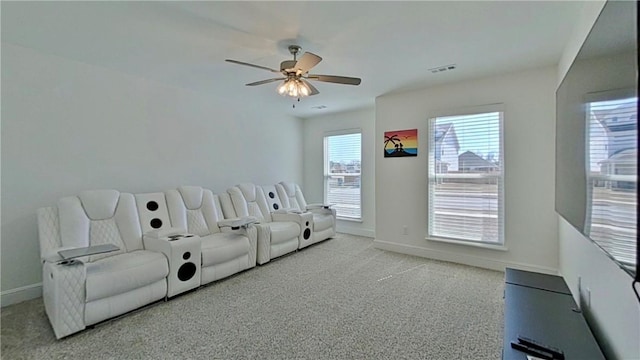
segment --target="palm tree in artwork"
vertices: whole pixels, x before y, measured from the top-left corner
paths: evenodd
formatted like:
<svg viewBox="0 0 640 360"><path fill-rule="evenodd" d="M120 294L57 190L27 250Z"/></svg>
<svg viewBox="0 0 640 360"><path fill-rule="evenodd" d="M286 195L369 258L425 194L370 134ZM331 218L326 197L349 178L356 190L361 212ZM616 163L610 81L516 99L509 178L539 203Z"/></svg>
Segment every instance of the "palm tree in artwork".
<svg viewBox="0 0 640 360"><path fill-rule="evenodd" d="M385 135L384 148L386 153L386 150L387 146L390 142L395 146L396 152L398 148L398 146L395 141L399 142L401 141L397 136L395 133L394 135L388 136Z"/></svg>

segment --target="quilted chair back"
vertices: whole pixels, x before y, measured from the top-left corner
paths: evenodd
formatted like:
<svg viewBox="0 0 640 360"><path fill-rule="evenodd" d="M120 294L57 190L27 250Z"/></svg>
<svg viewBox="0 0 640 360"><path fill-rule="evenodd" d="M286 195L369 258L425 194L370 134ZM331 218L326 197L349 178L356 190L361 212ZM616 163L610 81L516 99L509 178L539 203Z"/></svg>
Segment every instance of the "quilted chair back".
<svg viewBox="0 0 640 360"><path fill-rule="evenodd" d="M122 253L142 249L142 238L134 196L127 193L120 193L115 190L93 190L81 192L78 196L65 197L59 200L57 205L58 211L61 243L62 247L84 247L105 244L112 244L118 246L121 250L104 254L89 256L89 262Z"/></svg>
<svg viewBox="0 0 640 360"><path fill-rule="evenodd" d="M170 190L166 192L166 196L171 222L174 227L178 227L186 229L190 233L200 236L206 236L211 234L220 232L217 222L223 219L223 215L220 202L218 197L213 195L211 191L198 186L182 186L175 190Z"/></svg>
<svg viewBox="0 0 640 360"><path fill-rule="evenodd" d="M285 207L293 208L302 211L306 211L307 205L301 190L299 186L292 182L282 182L276 184L277 191Z"/></svg>
<svg viewBox="0 0 640 360"><path fill-rule="evenodd" d="M271 222L272 220L268 205L262 188L259 187L251 183L241 183L228 190L230 196L236 213L238 217L253 216L257 218L259 222Z"/></svg>

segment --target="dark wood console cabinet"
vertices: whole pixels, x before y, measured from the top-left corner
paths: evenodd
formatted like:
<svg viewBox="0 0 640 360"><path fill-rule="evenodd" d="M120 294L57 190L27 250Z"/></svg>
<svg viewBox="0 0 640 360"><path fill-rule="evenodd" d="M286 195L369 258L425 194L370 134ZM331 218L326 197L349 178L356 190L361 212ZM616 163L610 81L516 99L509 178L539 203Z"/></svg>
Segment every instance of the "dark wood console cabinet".
<svg viewBox="0 0 640 360"><path fill-rule="evenodd" d="M560 349L564 352L566 360L579 359L605 359L588 325L574 300L568 287L561 277L507 268L505 276L505 299L503 355L503 359L527 359L526 353L511 348L511 341L517 342L517 336L524 336L535 340L541 343Z"/></svg>

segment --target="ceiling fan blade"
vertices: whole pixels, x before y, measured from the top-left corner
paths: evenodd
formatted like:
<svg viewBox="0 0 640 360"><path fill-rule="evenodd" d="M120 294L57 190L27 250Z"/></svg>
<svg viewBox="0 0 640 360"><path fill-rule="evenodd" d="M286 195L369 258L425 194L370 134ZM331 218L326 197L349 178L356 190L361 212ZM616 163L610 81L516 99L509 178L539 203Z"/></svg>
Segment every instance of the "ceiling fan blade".
<svg viewBox="0 0 640 360"><path fill-rule="evenodd" d="M258 65L248 63L235 60L227 59L225 61L232 63L261 69L277 73L281 73L279 72L281 71Z"/></svg>
<svg viewBox="0 0 640 360"><path fill-rule="evenodd" d="M325 75L309 74L306 78L311 80L315 80L325 82L353 85L358 85L362 82L360 78L348 77L341 76Z"/></svg>
<svg viewBox="0 0 640 360"><path fill-rule="evenodd" d="M319 91L310 83L304 79L301 78L300 80L302 81L304 85L308 87L310 91L309 96L310 96L314 95L319 94Z"/></svg>
<svg viewBox="0 0 640 360"><path fill-rule="evenodd" d="M246 86L253 86L265 84L286 79L287 78L271 78L273 79L269 79L255 82L246 84Z"/></svg>
<svg viewBox="0 0 640 360"><path fill-rule="evenodd" d="M308 72L312 68L318 64L323 59L315 54L309 52L305 52L302 56L296 63L294 67L298 75L304 74Z"/></svg>

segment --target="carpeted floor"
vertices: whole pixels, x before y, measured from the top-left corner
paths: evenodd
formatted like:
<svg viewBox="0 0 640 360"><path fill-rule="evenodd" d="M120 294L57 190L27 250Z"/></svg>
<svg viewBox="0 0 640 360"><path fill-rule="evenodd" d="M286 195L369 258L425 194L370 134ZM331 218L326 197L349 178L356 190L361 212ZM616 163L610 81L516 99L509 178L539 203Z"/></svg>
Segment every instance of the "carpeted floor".
<svg viewBox="0 0 640 360"><path fill-rule="evenodd" d="M340 234L335 238L165 302L160 302L58 341L56 341L45 314L41 298L1 309L1 358L6 359L497 359L501 358L503 318L503 273L383 251L373 248L371 239Z"/></svg>

